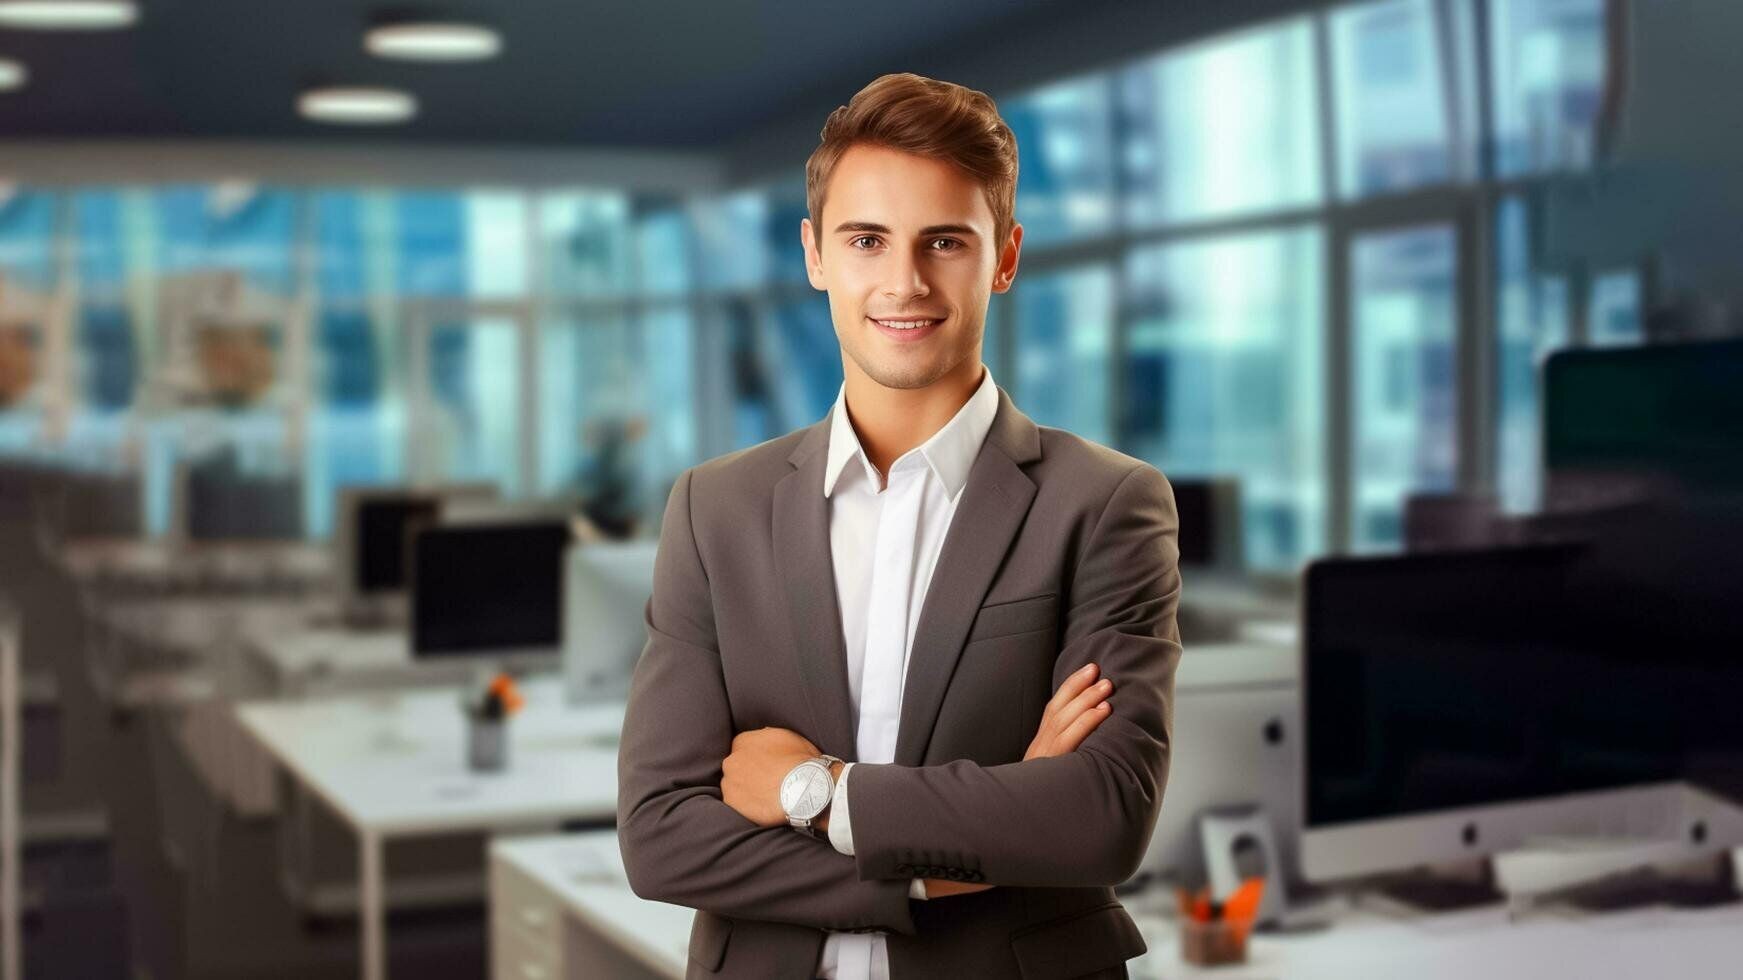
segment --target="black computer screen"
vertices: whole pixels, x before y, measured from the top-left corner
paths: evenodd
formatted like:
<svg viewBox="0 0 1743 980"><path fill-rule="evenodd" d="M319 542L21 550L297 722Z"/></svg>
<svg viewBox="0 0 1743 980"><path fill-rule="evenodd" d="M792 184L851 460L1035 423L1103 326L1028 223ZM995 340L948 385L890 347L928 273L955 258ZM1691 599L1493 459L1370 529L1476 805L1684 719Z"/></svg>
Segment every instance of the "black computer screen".
<svg viewBox="0 0 1743 980"><path fill-rule="evenodd" d="M556 649L561 643L563 562L571 531L566 521L541 521L524 523L441 527L418 532L414 539L413 654L418 655L468 654L520 649Z"/></svg>
<svg viewBox="0 0 1743 980"><path fill-rule="evenodd" d="M1553 501L1558 481L1606 475L1636 476L1681 491L1743 494L1743 339L1622 348L1571 350L1554 353L1545 364L1544 425L1544 461Z"/></svg>
<svg viewBox="0 0 1743 980"><path fill-rule="evenodd" d="M365 594L404 590L407 585L411 529L426 524L434 524L440 513L440 505L433 497L406 496L364 500L359 503L356 518L356 586L358 592Z"/></svg>
<svg viewBox="0 0 1743 980"><path fill-rule="evenodd" d="M1619 532L1604 542L1425 555L1325 560L1307 571L1304 631L1305 823L1322 826L1679 779L1743 800L1743 623L1719 591L1693 587L1697 574L1664 576L1682 563L1640 561L1641 542ZM1641 536L1664 547L1683 547L1662 529ZM1713 570L1735 572L1735 560Z"/></svg>
<svg viewBox="0 0 1743 980"><path fill-rule="evenodd" d="M1215 557L1213 544L1219 539L1214 522L1218 515L1214 503L1211 483L1203 480L1181 479L1170 479L1178 518L1178 531L1179 563L1188 566L1205 566L1213 564Z"/></svg>

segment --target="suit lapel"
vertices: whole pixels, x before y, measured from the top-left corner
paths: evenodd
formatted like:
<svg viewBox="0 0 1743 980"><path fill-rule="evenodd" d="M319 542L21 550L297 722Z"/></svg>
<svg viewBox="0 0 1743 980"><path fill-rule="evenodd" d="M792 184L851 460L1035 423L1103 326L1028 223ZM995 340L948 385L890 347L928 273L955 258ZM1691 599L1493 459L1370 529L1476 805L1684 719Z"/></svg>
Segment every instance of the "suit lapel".
<svg viewBox="0 0 1743 980"><path fill-rule="evenodd" d="M929 583L911 649L904 686L894 763L920 765L966 636L1036 493L1036 486L1020 467L1040 457L1039 431L1000 388L998 410L969 475ZM812 426L788 460L796 468L776 484L773 497L774 552L785 594L799 676L803 679L819 749L848 761L857 761L857 738L833 567L828 499L821 494L832 413Z"/></svg>
<svg viewBox="0 0 1743 980"><path fill-rule="evenodd" d="M815 725L812 740L825 752L855 762L857 741L831 551L828 501L822 492L831 414L820 422L814 425L788 460L797 467L776 484L773 500L774 553L784 588L798 668Z"/></svg>
<svg viewBox="0 0 1743 980"><path fill-rule="evenodd" d="M913 767L921 764L941 707L944 694L978 610L1031 505L1037 487L1019 465L1040 458L1039 431L1000 388L998 411L969 475L930 580L911 649L903 693L894 763Z"/></svg>

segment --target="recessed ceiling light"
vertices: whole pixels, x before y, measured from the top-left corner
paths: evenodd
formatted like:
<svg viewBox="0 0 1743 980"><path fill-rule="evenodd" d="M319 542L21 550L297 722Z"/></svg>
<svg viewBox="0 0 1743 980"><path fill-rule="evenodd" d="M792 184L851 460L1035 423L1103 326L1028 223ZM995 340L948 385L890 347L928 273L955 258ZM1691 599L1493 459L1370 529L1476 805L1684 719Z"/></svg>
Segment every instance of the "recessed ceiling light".
<svg viewBox="0 0 1743 980"><path fill-rule="evenodd" d="M443 22L385 24L371 29L365 34L365 47L370 53L383 58L428 61L466 61L487 59L498 55L502 45L500 34L493 29L475 24Z"/></svg>
<svg viewBox="0 0 1743 980"><path fill-rule="evenodd" d="M136 22L138 13L135 0L0 0L0 28L47 30L99 30L129 27Z"/></svg>
<svg viewBox="0 0 1743 980"><path fill-rule="evenodd" d="M7 59L0 59L0 92L13 91L24 87L28 79L28 70L22 63Z"/></svg>
<svg viewBox="0 0 1743 980"><path fill-rule="evenodd" d="M396 89L356 87L331 87L307 90L298 97L298 110L303 116L314 121L343 124L365 125L403 122L412 118L417 112L417 100L409 93Z"/></svg>

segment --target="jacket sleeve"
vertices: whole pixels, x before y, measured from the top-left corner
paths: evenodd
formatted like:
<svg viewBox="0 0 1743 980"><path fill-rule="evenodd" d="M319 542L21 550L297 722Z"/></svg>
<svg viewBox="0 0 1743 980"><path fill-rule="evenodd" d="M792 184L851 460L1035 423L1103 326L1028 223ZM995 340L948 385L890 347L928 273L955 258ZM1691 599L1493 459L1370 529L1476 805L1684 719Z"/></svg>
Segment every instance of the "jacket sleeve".
<svg viewBox="0 0 1743 980"><path fill-rule="evenodd" d="M690 503L693 469L681 475L669 497L656 558L653 593L645 609L648 639L632 675L618 757L618 839L631 889L639 896L731 917L776 921L839 931L891 930L914 935L908 879L869 881L860 879L853 858L787 827L761 828L724 803L720 789L721 768L735 734L716 639L709 586L696 541Z"/></svg>
<svg viewBox="0 0 1743 980"><path fill-rule="evenodd" d="M1177 518L1171 487L1159 471L1145 463L1129 473L1112 494L1089 537L1069 586L1065 629L1052 676L1054 691L1074 671L1093 661L1112 683L1111 713L1072 753L987 767L963 759L924 767L861 763L853 771L852 837L859 874L868 881L896 877L915 862L930 864L947 855L966 880L1013 886L1072 887L1113 886L1129 878L1140 866L1158 815L1168 772L1174 673L1182 651L1175 619L1181 584L1178 571Z"/></svg>

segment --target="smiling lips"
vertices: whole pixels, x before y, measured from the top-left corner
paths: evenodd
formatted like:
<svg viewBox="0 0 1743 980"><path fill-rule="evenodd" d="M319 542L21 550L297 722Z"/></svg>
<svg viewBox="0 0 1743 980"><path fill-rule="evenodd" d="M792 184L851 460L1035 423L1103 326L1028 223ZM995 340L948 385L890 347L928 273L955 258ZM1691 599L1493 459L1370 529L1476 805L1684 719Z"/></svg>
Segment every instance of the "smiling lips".
<svg viewBox="0 0 1743 980"><path fill-rule="evenodd" d="M916 330L929 327L941 321L943 317L897 317L895 318L869 318L875 323L882 327L893 330Z"/></svg>

